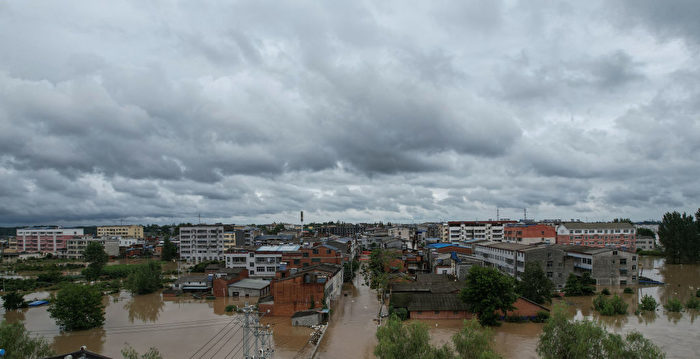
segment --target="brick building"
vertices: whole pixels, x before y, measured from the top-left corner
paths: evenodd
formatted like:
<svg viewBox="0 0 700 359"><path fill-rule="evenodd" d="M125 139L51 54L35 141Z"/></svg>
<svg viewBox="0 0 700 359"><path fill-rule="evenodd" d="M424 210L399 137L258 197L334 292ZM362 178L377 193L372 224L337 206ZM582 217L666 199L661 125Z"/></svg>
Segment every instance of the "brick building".
<svg viewBox="0 0 700 359"><path fill-rule="evenodd" d="M549 244L554 244L556 241L556 231L554 227L546 224L508 224L504 229L504 242L526 244L544 243Z"/></svg>
<svg viewBox="0 0 700 359"><path fill-rule="evenodd" d="M578 245L590 247L607 248L615 248L633 252L636 250L636 229L632 224L623 222L619 223L615 222L601 222L595 223L573 222L560 223L556 228L557 235L556 238L556 244L563 244Z"/></svg>
<svg viewBox="0 0 700 359"><path fill-rule="evenodd" d="M35 227L19 229L16 230L17 247L18 251L31 253L33 252L58 254L60 252L65 252L69 240L81 238L84 235L83 228L64 228L57 226L47 226L45 227Z"/></svg>
<svg viewBox="0 0 700 359"><path fill-rule="evenodd" d="M288 268L300 268L325 263L342 265L343 261L343 254L335 247L325 244L321 244L311 248L299 248L299 250L282 253L281 261L286 263Z"/></svg>
<svg viewBox="0 0 700 359"><path fill-rule="evenodd" d="M343 269L341 265L331 264L322 264L314 266L305 267L297 271L293 270L278 273L279 278L272 281L270 291L271 297L262 298L258 304L259 310L263 312L270 310L269 315L276 316L286 316L290 317L296 312L323 307L323 301L325 297L329 305L331 299L337 298L341 293L343 281Z"/></svg>

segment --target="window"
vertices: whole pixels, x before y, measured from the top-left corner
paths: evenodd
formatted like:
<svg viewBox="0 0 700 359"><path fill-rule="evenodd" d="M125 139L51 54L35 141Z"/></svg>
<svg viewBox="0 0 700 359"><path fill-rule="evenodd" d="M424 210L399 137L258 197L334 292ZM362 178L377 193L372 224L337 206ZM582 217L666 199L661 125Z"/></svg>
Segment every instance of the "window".
<svg viewBox="0 0 700 359"><path fill-rule="evenodd" d="M319 254L319 253L318 249L313 249L312 252L314 254Z"/></svg>
<svg viewBox="0 0 700 359"><path fill-rule="evenodd" d="M620 265L626 265L626 259L620 259L619 262Z"/></svg>
<svg viewBox="0 0 700 359"><path fill-rule="evenodd" d="M309 253L307 252L305 252L301 254L303 255L301 256L305 257L309 257Z"/></svg>
<svg viewBox="0 0 700 359"><path fill-rule="evenodd" d="M312 262L320 262L320 258L312 258Z"/></svg>
<svg viewBox="0 0 700 359"><path fill-rule="evenodd" d="M298 265L299 263L300 265L300 259L295 259L294 258L293 263Z"/></svg>
<svg viewBox="0 0 700 359"><path fill-rule="evenodd" d="M438 310L434 311L434 314L439 314L440 312L441 311L436 311Z"/></svg>
<svg viewBox="0 0 700 359"><path fill-rule="evenodd" d="M453 314L459 314L459 311L455 311L457 310L453 311Z"/></svg>
<svg viewBox="0 0 700 359"><path fill-rule="evenodd" d="M617 251L613 251L613 255L617 255L619 253Z"/></svg>
<svg viewBox="0 0 700 359"><path fill-rule="evenodd" d="M547 272L546 274L548 278L552 278L553 276L553 272Z"/></svg>
<svg viewBox="0 0 700 359"><path fill-rule="evenodd" d="M627 281L625 280L620 280L620 285L627 285Z"/></svg>
<svg viewBox="0 0 700 359"><path fill-rule="evenodd" d="M546 266L547 267L552 267L553 265L553 261L547 261Z"/></svg>
<svg viewBox="0 0 700 359"><path fill-rule="evenodd" d="M255 255L255 253L251 253L253 252L249 253L249 257L254 257Z"/></svg>

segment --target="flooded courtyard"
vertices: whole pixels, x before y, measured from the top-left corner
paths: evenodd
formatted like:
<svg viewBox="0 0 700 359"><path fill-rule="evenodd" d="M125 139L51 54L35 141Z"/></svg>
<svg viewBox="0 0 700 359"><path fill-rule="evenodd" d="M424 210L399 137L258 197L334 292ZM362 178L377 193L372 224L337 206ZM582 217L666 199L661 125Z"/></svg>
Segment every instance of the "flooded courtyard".
<svg viewBox="0 0 700 359"><path fill-rule="evenodd" d="M245 301L229 298L218 298L214 300L195 299L190 297L165 298L159 293L132 297L127 291L104 297L106 319L103 328L69 333L62 333L49 316L46 306L1 313L6 321L21 322L35 335L45 337L57 353L73 351L86 344L89 350L116 358L121 358L120 350L128 344L143 353L150 347L157 347L166 358L240 358L242 354L241 314L225 313L226 306L232 304L243 306ZM645 257L641 259L643 275L667 283L660 286L645 286L634 288L634 294L619 294L629 305L629 315L610 317L599 316L592 308L592 297L569 297L558 300L569 304L571 313L578 319L586 318L599 321L614 332L622 333L637 330L662 348L669 358L695 358L700 350L700 323L696 322L698 312L668 313L660 307L656 312L634 315L639 299L646 294L653 296L662 304L674 296L684 301L700 287L700 265L665 265L663 259ZM379 310L376 294L361 282L359 275L352 283L346 283L340 298L333 303L330 323L314 358L373 358L377 323L373 320ZM543 325L532 323L505 323L495 329L495 349L507 358L537 358L535 348ZM260 322L273 330L275 358L295 358L301 352L308 353L307 342L312 332L309 328L291 326L289 318L277 317L263 317ZM463 326L461 320L426 320L434 344L449 343L451 336ZM49 296L48 291L29 294L26 299L41 299ZM609 287L613 293L622 293L622 287Z"/></svg>

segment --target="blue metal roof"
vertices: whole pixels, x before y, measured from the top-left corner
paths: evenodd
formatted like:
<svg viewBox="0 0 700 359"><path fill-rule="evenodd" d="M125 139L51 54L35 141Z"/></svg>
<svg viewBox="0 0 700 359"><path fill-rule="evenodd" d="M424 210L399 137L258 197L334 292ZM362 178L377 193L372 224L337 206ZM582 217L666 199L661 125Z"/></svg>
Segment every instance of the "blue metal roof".
<svg viewBox="0 0 700 359"><path fill-rule="evenodd" d="M435 244L430 244L425 247L429 248L436 249L447 247L449 246L453 246L452 244L446 243L433 243Z"/></svg>

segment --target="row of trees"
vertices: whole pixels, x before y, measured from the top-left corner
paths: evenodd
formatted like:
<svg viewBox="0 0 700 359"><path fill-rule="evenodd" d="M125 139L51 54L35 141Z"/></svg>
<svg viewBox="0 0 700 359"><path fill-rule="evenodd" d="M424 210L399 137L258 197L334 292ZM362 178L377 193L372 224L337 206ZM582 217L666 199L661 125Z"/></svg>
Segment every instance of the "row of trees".
<svg viewBox="0 0 700 359"><path fill-rule="evenodd" d="M673 263L691 263L700 262L700 208L694 216L684 213L675 212L666 213L663 217L662 223L660 224L658 233L660 242L664 248L664 253L668 262Z"/></svg>
<svg viewBox="0 0 700 359"><path fill-rule="evenodd" d="M538 341L537 352L543 359L631 358L659 359L666 357L662 350L638 332L632 331L624 337L618 334L608 332L596 322L586 320L580 321L571 320L565 305L556 305L551 317L545 325ZM462 329L452 337L452 346L446 345L440 347L432 346L427 326L419 321L404 325L398 317L393 316L386 324L377 329L378 344L373 353L381 359L448 358L481 359L500 358L493 348L493 333L490 329L483 327L475 320L465 321Z"/></svg>
<svg viewBox="0 0 700 359"><path fill-rule="evenodd" d="M462 329L452 337L453 348L447 345L437 347L430 344L430 337L427 325L421 322L413 322L405 325L397 316L393 315L388 322L377 329L376 335L378 343L374 351L375 356L382 359L392 359L435 358L439 359L462 358L474 359L501 358L492 348L492 341L493 333L490 329L482 327L476 320L465 321Z"/></svg>

